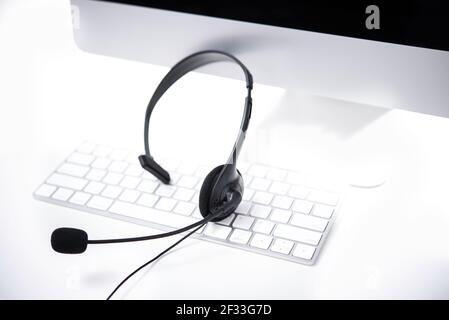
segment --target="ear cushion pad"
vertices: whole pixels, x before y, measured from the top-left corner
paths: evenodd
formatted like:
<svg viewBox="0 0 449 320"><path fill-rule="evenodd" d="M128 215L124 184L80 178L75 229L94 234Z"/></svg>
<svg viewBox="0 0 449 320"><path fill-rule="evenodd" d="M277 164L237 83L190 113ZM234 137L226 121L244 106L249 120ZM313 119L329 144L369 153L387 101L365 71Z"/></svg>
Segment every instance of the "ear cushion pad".
<svg viewBox="0 0 449 320"><path fill-rule="evenodd" d="M210 210L209 206L210 198L213 186L219 174L224 166L225 165L220 165L213 169L205 178L200 191L199 200L199 208L201 213L203 217L205 217L210 214L209 208Z"/></svg>

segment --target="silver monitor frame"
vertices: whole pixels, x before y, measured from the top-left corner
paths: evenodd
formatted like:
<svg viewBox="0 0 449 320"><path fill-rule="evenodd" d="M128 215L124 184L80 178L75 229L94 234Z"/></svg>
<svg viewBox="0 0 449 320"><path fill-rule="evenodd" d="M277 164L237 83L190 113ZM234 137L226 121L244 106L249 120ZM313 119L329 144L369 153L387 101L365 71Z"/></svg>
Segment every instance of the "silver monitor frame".
<svg viewBox="0 0 449 320"><path fill-rule="evenodd" d="M212 49L226 51L235 55L245 63L252 72L256 83L267 84L299 92L389 108L397 108L434 115L449 117L449 52L311 32L163 10L106 2L87 0L71 0L75 42L80 49L92 53L146 62L153 64L170 66L183 57L196 51ZM221 66L206 69L208 73L235 78L240 77L239 73Z"/></svg>

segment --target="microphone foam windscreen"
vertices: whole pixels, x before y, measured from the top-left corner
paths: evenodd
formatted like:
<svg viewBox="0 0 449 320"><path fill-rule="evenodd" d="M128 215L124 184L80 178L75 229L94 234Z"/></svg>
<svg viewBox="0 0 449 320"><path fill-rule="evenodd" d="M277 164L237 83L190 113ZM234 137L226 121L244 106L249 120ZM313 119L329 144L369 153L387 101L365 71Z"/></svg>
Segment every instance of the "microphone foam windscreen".
<svg viewBox="0 0 449 320"><path fill-rule="evenodd" d="M51 245L54 250L59 253L76 254L82 253L86 250L88 242L88 236L86 232L82 230L71 228L61 228L54 230L51 236Z"/></svg>

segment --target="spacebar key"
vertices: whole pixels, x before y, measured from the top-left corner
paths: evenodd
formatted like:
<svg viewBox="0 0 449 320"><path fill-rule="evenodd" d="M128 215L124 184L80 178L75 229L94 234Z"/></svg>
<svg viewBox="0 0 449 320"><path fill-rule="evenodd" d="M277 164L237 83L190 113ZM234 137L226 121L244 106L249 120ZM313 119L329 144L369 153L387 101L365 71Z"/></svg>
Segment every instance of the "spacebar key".
<svg viewBox="0 0 449 320"><path fill-rule="evenodd" d="M190 217L174 214L167 212L157 210L152 208L144 207L120 201L116 201L109 210L111 212L130 217L143 220L154 223L175 228L179 228L184 227L199 221L198 219Z"/></svg>

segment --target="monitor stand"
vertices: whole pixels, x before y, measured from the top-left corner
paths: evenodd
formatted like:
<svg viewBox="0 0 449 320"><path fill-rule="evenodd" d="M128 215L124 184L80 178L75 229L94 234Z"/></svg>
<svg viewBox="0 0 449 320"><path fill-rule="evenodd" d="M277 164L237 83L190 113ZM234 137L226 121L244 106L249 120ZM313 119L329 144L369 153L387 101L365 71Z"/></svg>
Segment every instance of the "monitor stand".
<svg viewBox="0 0 449 320"><path fill-rule="evenodd" d="M308 172L312 175L316 175L343 181L347 184L355 187L370 188L381 186L387 180L388 172L391 168L391 148L394 148L389 141L388 130L385 129L390 109L325 97L306 94L287 90L275 105L262 115L262 120L258 117L257 100L255 99L253 111L254 125L248 136L247 150L244 156L248 161L268 163L281 167Z"/></svg>

